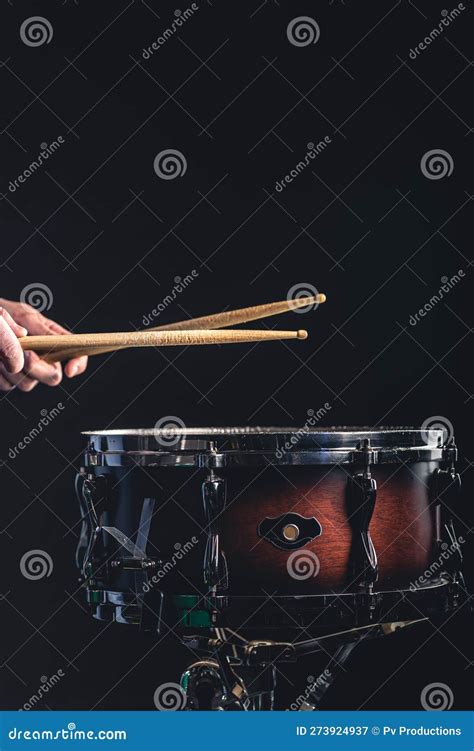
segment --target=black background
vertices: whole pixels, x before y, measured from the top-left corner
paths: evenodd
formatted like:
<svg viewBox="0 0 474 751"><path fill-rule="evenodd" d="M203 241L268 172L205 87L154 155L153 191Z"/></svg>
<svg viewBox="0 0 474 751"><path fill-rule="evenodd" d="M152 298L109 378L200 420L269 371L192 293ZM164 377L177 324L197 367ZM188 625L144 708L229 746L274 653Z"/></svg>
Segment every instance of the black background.
<svg viewBox="0 0 474 751"><path fill-rule="evenodd" d="M176 6L161 2L2 2L1 43L1 296L17 300L27 283L47 284L54 300L47 314L77 332L140 329L143 319L173 290L175 276L199 275L155 323L285 298L290 287L313 285L329 296L317 312L266 321L277 328L308 328L311 337L303 342L126 352L94 359L82 379L1 397L2 616L2 707L15 709L23 705L46 677L62 669L67 675L40 708L152 709L155 686L176 679L191 657L178 645L93 621L85 610L73 561L78 516L72 486L83 443L79 431L92 428L153 426L161 416L176 415L188 425L303 424L308 410L331 404L325 425L419 425L436 414L455 426L465 490L468 484L472 441L470 413L469 232L470 81L468 9L414 61L408 54L439 22L444 5L439 2L237 2L203 2L190 20L146 61L141 54L173 20ZM432 681L443 681L455 692L454 709L467 707L469 666L466 617L459 613L437 633L432 625L359 650L345 679L327 695L324 708L418 709L421 688ZM34 582L22 578L18 566L23 552L38 548L48 551L54 562L53 576ZM47 16L55 32L49 45L28 48L19 37L20 24L31 15ZM184 153L188 169L183 177L164 182L152 170L155 154L170 147ZM304 14L317 19L321 32L318 43L301 48L288 43L288 21ZM452 175L439 180L428 180L419 169L422 155L434 148L447 150L455 163ZM40 143L62 136L66 143L13 194L7 186L40 152ZM306 154L307 144L327 137L332 140L323 153L281 193L274 187ZM441 278L461 270L467 275L416 327L408 321L439 289ZM12 460L7 453L60 400L66 409L35 441ZM467 489L457 531L468 539ZM302 681L323 666L315 661L302 667ZM288 703L302 690L287 683Z"/></svg>

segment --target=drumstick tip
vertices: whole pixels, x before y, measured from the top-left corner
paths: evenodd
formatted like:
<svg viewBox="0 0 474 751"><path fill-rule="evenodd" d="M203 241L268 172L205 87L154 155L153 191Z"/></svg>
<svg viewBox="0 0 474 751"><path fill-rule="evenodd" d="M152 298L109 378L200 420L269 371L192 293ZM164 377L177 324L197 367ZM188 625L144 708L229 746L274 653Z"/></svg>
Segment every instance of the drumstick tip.
<svg viewBox="0 0 474 751"><path fill-rule="evenodd" d="M305 330L298 330L297 333L297 338L301 340L307 339L308 336L308 332Z"/></svg>
<svg viewBox="0 0 474 751"><path fill-rule="evenodd" d="M308 306L308 310L311 308L315 309L320 304L326 302L327 296L323 293L319 293L312 295L302 296L287 300L288 309L293 310Z"/></svg>

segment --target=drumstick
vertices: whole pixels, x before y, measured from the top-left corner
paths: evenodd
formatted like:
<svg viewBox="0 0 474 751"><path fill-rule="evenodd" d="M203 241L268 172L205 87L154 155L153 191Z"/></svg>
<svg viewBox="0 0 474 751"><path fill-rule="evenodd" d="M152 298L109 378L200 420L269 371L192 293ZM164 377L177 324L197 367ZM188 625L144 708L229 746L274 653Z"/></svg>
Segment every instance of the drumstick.
<svg viewBox="0 0 474 751"><path fill-rule="evenodd" d="M326 299L326 294L318 294L314 296L310 296L264 304L218 313L150 328L149 330L185 330L208 329L219 329L268 317L311 305L324 303Z"/></svg>
<svg viewBox="0 0 474 751"><path fill-rule="evenodd" d="M132 347L182 346L212 344L221 344L264 341L286 339L307 339L307 334L306 330L290 331L268 330L243 330L221 331L210 330L170 331L163 331L127 332L86 334L70 334L55 336L29 336L18 338L23 350L33 350L43 357L48 363L79 356L99 354L106 348L110 351Z"/></svg>
<svg viewBox="0 0 474 751"><path fill-rule="evenodd" d="M147 331L172 331L214 329L226 328L230 326L280 314L311 305L324 303L327 299L325 294L321 293L316 295L264 304L212 314L205 316L154 327L150 327ZM94 354L100 354L115 351L120 347L109 348L105 346L101 351L97 350ZM63 359L70 359L66 355Z"/></svg>

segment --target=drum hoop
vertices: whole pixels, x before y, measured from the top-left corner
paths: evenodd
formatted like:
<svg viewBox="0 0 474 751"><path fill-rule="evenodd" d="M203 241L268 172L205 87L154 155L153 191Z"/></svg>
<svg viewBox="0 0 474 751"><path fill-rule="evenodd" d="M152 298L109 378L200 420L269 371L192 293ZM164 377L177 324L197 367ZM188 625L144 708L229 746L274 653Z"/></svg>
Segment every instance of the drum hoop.
<svg viewBox="0 0 474 751"><path fill-rule="evenodd" d="M320 451L288 452L280 457L274 453L253 451L243 452L177 452L173 453L162 451L88 451L85 455L85 466L134 466L188 468L215 468L255 466L272 466L357 465L361 462L357 452L335 449ZM419 462L441 461L444 456L443 448L416 447L379 450L374 453L372 464L409 464Z"/></svg>
<svg viewBox="0 0 474 751"><path fill-rule="evenodd" d="M86 456L86 464L96 466L118 466L134 464L152 466L196 467L255 466L269 464L285 465L342 464L358 464L362 443L370 440L370 463L411 463L421 461L435 461L443 459L444 433L442 429L397 428L365 429L324 428L319 430L303 428L256 428L176 428L169 430L109 430L82 433L90 440Z"/></svg>
<svg viewBox="0 0 474 751"><path fill-rule="evenodd" d="M258 600L290 601L295 602L316 603L329 600L335 604L343 598L358 600L362 603L367 603L367 593L346 591L342 593L329 593L297 595L286 594L282 595L273 595L271 599L264 595L230 595L224 594L216 597L227 602L254 602ZM105 589L96 589L88 587L89 601L95 604L109 604L125 606L135 604L138 596L136 592ZM440 591L452 585L451 578L441 574L439 579L422 587L418 587L414 590L407 588L373 590L370 596L375 597L386 595L414 595L423 596L436 591ZM173 594L173 597L190 597L205 600L212 602L214 596L210 594L206 595L197 595L190 593L184 594Z"/></svg>
<svg viewBox="0 0 474 751"><path fill-rule="evenodd" d="M444 436L446 429L440 428L430 428L407 426L381 426L377 428L366 426L330 426L318 428L314 428L307 423L301 426L263 426L185 427L143 428L82 431L81 435L93 437L135 437L139 438L154 437L169 437L176 436L184 438L189 436L199 437L203 440L221 437L270 436L282 437L291 435L317 437L322 438L340 436L356 441L367 437L373 440L394 436L405 437L411 436L430 435L429 443L438 443Z"/></svg>

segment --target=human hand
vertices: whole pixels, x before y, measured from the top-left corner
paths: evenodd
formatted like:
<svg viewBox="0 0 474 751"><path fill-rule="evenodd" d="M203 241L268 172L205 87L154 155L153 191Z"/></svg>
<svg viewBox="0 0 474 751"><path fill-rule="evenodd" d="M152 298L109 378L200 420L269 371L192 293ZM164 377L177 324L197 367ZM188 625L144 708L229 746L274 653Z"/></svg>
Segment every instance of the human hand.
<svg viewBox="0 0 474 751"><path fill-rule="evenodd" d="M0 391L9 391L17 387L20 391L30 392L39 382L55 387L61 382L63 371L60 363L49 364L44 361L33 351L23 351L17 337L28 335L59 335L69 333L66 329L50 319L28 304L0 298ZM71 378L84 372L87 366L87 357L79 357L69 360L64 366L64 372L66 376Z"/></svg>

